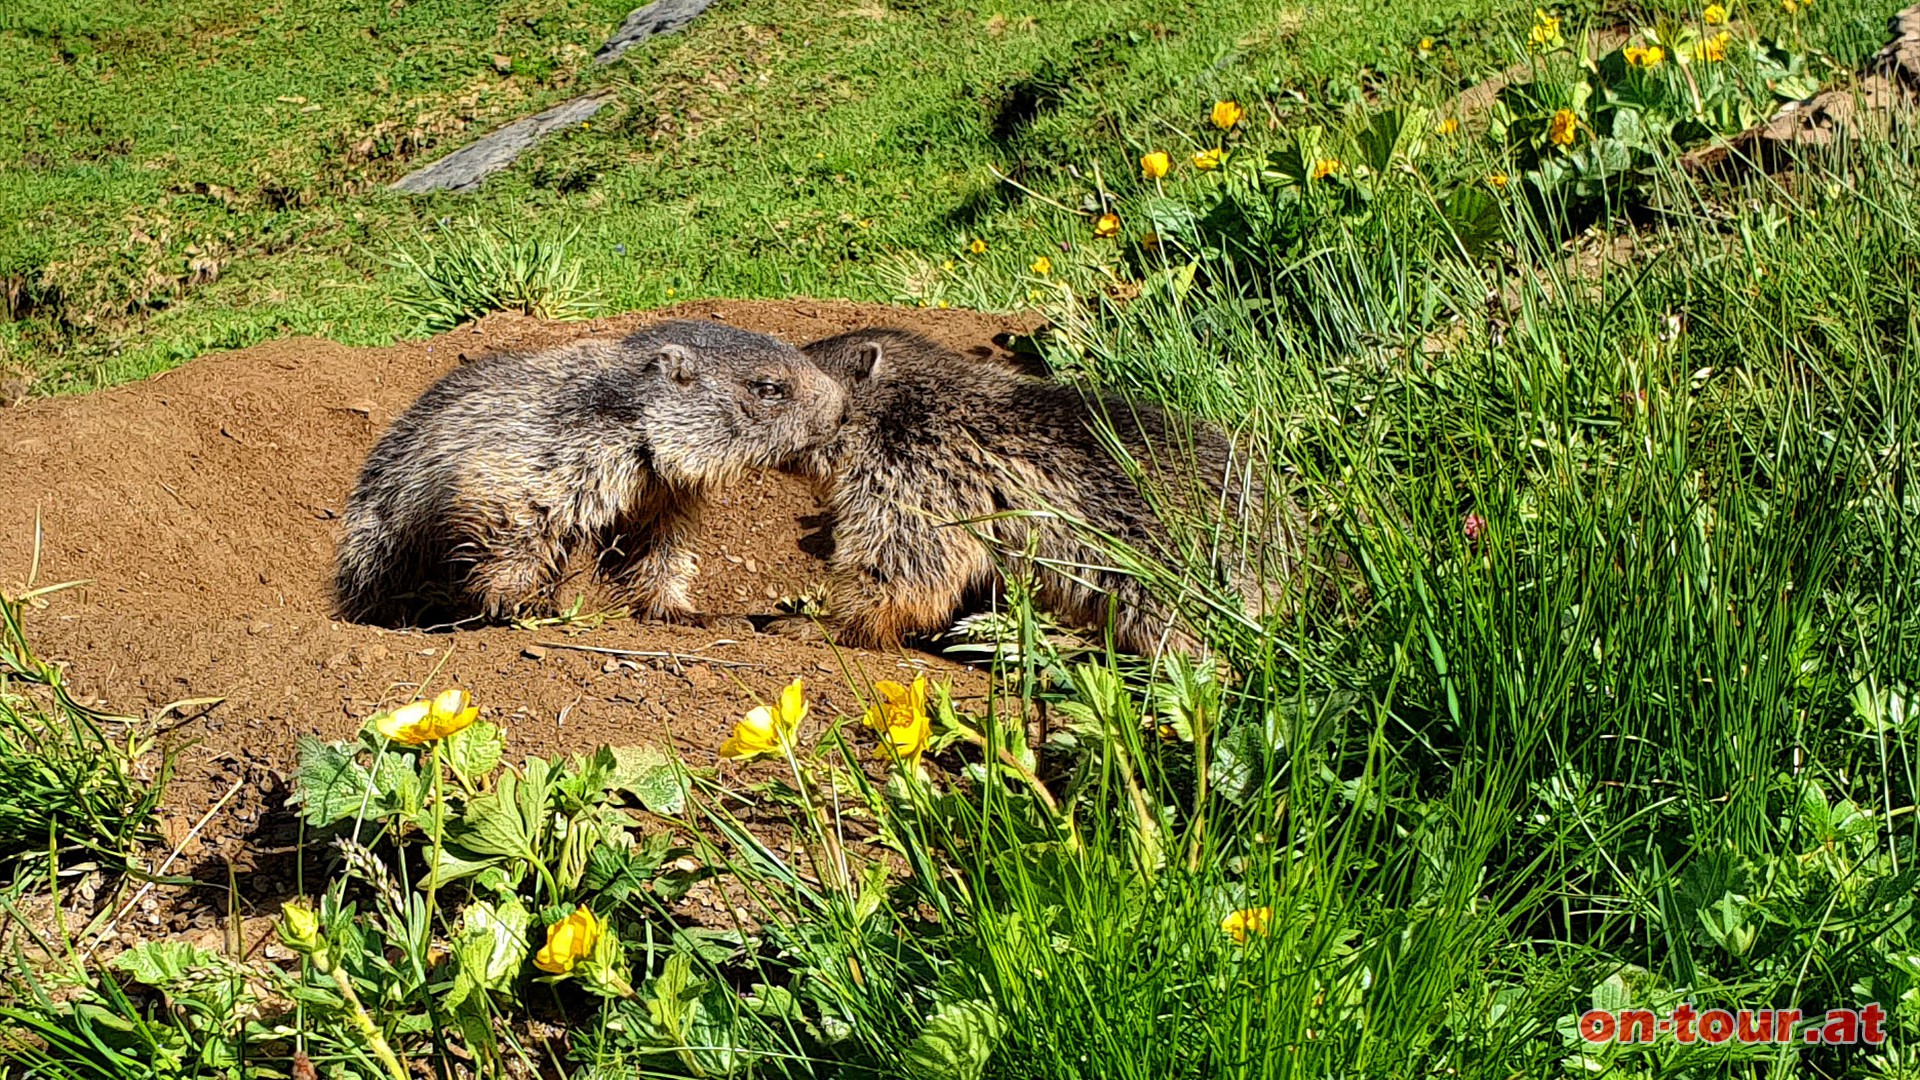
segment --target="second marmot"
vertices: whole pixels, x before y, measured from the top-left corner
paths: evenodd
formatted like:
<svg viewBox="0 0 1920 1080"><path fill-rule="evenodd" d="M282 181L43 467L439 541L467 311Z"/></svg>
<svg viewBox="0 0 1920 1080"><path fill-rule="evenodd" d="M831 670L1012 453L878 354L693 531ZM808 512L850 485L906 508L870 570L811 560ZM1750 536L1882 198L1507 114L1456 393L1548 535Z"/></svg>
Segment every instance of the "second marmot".
<svg viewBox="0 0 1920 1080"><path fill-rule="evenodd" d="M1197 652L1193 633L1134 576L1113 567L1103 549L1116 544L1178 566L1181 547L1206 546L1218 574L1256 617L1266 605L1262 570L1277 580L1292 570L1289 521L1268 519L1291 505L1271 506L1260 494L1260 473L1219 431L1148 404L1015 373L1006 366L976 362L912 332L880 329L846 333L805 347L807 357L847 386L853 411L836 438L797 458L795 470L823 485L832 512L834 545L827 602L828 629L843 645L882 647L947 628L968 598L998 580L997 556L1032 576L1038 602L1073 625L1098 631L1111 623L1117 648L1148 655L1161 645ZM1102 417L1131 467L1124 467L1103 434ZM1179 517L1182 528L1170 529L1162 511Z"/></svg>

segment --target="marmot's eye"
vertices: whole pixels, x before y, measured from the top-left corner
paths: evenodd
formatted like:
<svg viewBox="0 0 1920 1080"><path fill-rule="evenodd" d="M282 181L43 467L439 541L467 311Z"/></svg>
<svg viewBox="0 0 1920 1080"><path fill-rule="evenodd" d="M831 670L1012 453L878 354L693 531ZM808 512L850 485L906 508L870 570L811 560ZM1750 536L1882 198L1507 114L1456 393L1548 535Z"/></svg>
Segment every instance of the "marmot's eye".
<svg viewBox="0 0 1920 1080"><path fill-rule="evenodd" d="M763 401L777 401L784 400L787 395L787 389L784 384L770 381L759 381L752 384L752 389L757 398Z"/></svg>

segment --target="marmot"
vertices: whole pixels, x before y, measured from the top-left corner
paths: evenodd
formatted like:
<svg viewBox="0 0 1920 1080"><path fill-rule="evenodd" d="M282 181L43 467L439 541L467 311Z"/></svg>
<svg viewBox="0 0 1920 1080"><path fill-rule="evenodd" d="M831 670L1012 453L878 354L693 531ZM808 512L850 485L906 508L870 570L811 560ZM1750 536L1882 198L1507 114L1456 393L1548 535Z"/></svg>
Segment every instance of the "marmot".
<svg viewBox="0 0 1920 1080"><path fill-rule="evenodd" d="M851 332L804 346L805 355L849 388L851 417L834 439L800 456L788 468L821 484L834 522L826 626L842 644L888 648L904 637L947 629L966 598L998 577L994 551L970 530L991 537L1003 558L1033 577L1038 603L1080 628L1104 629L1111 613L1116 647L1148 655L1161 643L1193 653L1198 642L1138 579L1113 567L1101 545L1117 541L1147 556L1179 564L1175 532L1206 545L1229 586L1257 617L1268 605L1256 559L1275 558L1274 575L1291 572L1289 523L1263 520L1275 510L1261 494L1260 471L1219 431L1143 403L1020 374L1005 365L976 362L915 333L876 329ZM1103 415L1133 469L1123 465L1097 424ZM1157 507L1179 514L1182 524L1219 531L1169 530ZM776 632L799 632L797 622L776 623Z"/></svg>
<svg viewBox="0 0 1920 1080"><path fill-rule="evenodd" d="M706 495L751 468L776 466L832 436L848 413L848 394L794 348L767 336L716 323L677 321L646 327L619 341L586 341L544 351L490 355L453 371L425 391L393 424L374 448L349 502L336 558L336 610L346 620L425 625L428 620L497 619L550 610L569 556L583 544L592 544L600 574L640 617L697 620L686 591L696 568L692 540Z"/></svg>

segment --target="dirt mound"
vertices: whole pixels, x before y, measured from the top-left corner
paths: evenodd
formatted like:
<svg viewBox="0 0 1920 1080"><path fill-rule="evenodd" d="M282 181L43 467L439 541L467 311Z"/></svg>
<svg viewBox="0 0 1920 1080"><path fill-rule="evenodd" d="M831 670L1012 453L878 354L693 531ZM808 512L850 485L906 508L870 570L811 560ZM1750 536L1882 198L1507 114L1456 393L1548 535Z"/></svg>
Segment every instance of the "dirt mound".
<svg viewBox="0 0 1920 1080"><path fill-rule="evenodd" d="M38 401L0 414L0 581L12 593L26 586L86 578L91 584L50 597L28 628L44 656L68 662L74 689L119 713L145 715L187 698L223 698L218 706L181 710L161 725L167 740L185 749L168 803L175 839L225 794L235 796L204 838L238 835L279 799L297 734L346 737L377 708L409 699L428 678L472 688L492 719L507 725L510 757L653 739L671 741L697 765L714 761L713 750L752 700L765 700L794 676L807 676L819 708L851 709L847 681L832 650L772 637L617 621L589 630L495 628L426 635L345 624L329 618L328 589L335 530L364 456L390 420L439 374L486 351L621 333L663 318L714 318L798 343L865 325L906 325L985 358L996 356L995 337L1024 327L1018 321L974 313L789 301L710 302L583 324L550 324L500 315L435 339L360 350L314 340L285 340L199 360L149 380L82 397ZM707 612L756 616L820 579L817 505L804 485L768 474L724 494L706 522L696 602ZM921 655L847 654L868 679L943 662ZM550 644L709 658L625 657Z"/></svg>

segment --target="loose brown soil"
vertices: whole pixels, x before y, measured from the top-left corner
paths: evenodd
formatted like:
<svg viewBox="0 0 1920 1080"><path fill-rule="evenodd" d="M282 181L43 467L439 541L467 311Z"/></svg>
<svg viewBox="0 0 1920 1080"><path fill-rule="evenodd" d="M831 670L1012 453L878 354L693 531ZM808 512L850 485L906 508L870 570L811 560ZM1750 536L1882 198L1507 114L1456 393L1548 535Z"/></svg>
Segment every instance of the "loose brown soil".
<svg viewBox="0 0 1920 1080"><path fill-rule="evenodd" d="M281 809L298 734L348 738L371 713L432 687L467 686L508 734L510 756L588 751L600 744L671 743L695 766L715 763L715 748L745 709L797 676L806 677L815 708L830 716L856 703L832 649L764 635L616 621L597 627L404 632L340 623L329 616L328 587L336 527L363 458L389 421L439 374L486 351L619 333L667 317L714 318L799 343L860 326L895 325L919 330L982 358L1005 357L994 338L1028 327L1017 320L966 312L907 310L829 302L707 302L590 323L550 324L502 315L430 340L363 350L315 340L285 340L195 361L158 377L83 397L35 401L0 413L0 587L16 595L28 586L83 579L87 585L50 596L28 625L42 656L67 663L74 692L116 713L146 717L178 755L162 826L171 849L225 796L231 796L184 852L191 866L224 856L246 870L262 853L293 841ZM772 613L777 596L798 594L822 576L818 507L804 485L768 474L726 493L708 518L696 602L708 613L748 616ZM980 676L926 654L844 653L861 680L927 667L954 675L957 692L980 692ZM623 659L555 644L706 657ZM159 713L171 702L219 697L220 703Z"/></svg>

